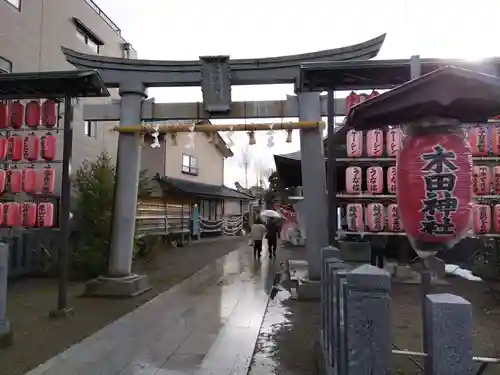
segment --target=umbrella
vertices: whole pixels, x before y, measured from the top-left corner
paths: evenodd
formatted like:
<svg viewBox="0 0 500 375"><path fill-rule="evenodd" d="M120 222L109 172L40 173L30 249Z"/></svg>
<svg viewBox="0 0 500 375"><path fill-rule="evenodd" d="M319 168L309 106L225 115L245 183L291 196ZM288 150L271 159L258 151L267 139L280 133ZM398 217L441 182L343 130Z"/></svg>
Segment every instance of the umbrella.
<svg viewBox="0 0 500 375"><path fill-rule="evenodd" d="M265 210L260 213L260 215L261 217L266 218L281 218L281 214L273 210Z"/></svg>

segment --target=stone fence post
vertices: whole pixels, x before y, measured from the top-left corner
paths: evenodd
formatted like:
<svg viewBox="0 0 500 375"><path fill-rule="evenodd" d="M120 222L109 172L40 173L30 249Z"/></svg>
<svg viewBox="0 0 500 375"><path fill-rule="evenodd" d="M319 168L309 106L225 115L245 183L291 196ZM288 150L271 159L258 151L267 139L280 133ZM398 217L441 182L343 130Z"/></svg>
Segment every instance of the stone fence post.
<svg viewBox="0 0 500 375"><path fill-rule="evenodd" d="M12 333L11 329L10 324L6 317L7 293L7 285L8 273L9 261L8 263L9 255L9 245L0 241L0 348L3 348L12 344Z"/></svg>
<svg viewBox="0 0 500 375"><path fill-rule="evenodd" d="M444 293L446 294L435 294L427 295L425 302L426 326L427 331L424 336L427 341L425 346L428 351L425 364L425 373L435 375L469 375L473 374L472 336L472 307L470 303L461 297L455 295Z"/></svg>
<svg viewBox="0 0 500 375"><path fill-rule="evenodd" d="M370 265L363 265L348 273L346 277L345 294L346 335L347 339L347 375L390 375L392 370L392 333L390 289L391 285L390 274L386 271Z"/></svg>

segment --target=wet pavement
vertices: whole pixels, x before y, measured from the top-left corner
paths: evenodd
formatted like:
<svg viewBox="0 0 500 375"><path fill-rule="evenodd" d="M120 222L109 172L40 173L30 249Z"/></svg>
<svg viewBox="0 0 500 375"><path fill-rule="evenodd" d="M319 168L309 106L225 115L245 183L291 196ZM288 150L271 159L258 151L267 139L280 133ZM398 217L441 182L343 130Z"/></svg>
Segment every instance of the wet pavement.
<svg viewBox="0 0 500 375"><path fill-rule="evenodd" d="M258 262L253 261L251 248L244 246L214 262L184 281L144 305L121 318L33 370L25 375L207 375L211 374L230 375L242 375L247 374L276 273L280 267L278 262L265 258Z"/></svg>

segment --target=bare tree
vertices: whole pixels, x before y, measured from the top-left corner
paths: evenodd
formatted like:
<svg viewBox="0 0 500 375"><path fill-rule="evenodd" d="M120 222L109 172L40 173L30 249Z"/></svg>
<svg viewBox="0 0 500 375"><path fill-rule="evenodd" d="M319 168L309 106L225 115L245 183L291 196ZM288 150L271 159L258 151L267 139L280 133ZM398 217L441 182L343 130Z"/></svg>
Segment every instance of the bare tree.
<svg viewBox="0 0 500 375"><path fill-rule="evenodd" d="M249 170L252 166L253 156L249 146L247 144L246 146L240 149L240 151L238 161L239 166L244 170L245 178L245 188L247 189L249 188L248 183L248 176Z"/></svg>

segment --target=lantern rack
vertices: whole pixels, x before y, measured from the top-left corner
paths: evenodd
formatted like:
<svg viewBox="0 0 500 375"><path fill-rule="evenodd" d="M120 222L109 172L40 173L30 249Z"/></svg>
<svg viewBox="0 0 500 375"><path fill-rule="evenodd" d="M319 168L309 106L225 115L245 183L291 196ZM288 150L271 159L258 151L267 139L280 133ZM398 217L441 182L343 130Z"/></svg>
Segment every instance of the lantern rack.
<svg viewBox="0 0 500 375"><path fill-rule="evenodd" d="M342 230L338 230L337 234L342 235L350 235L373 236L380 236L384 235L391 236L407 236L406 232L389 232L385 231L377 232L365 232L367 231L359 232L354 232ZM489 237L500 238L500 233L492 233L478 234L472 233L467 237Z"/></svg>

